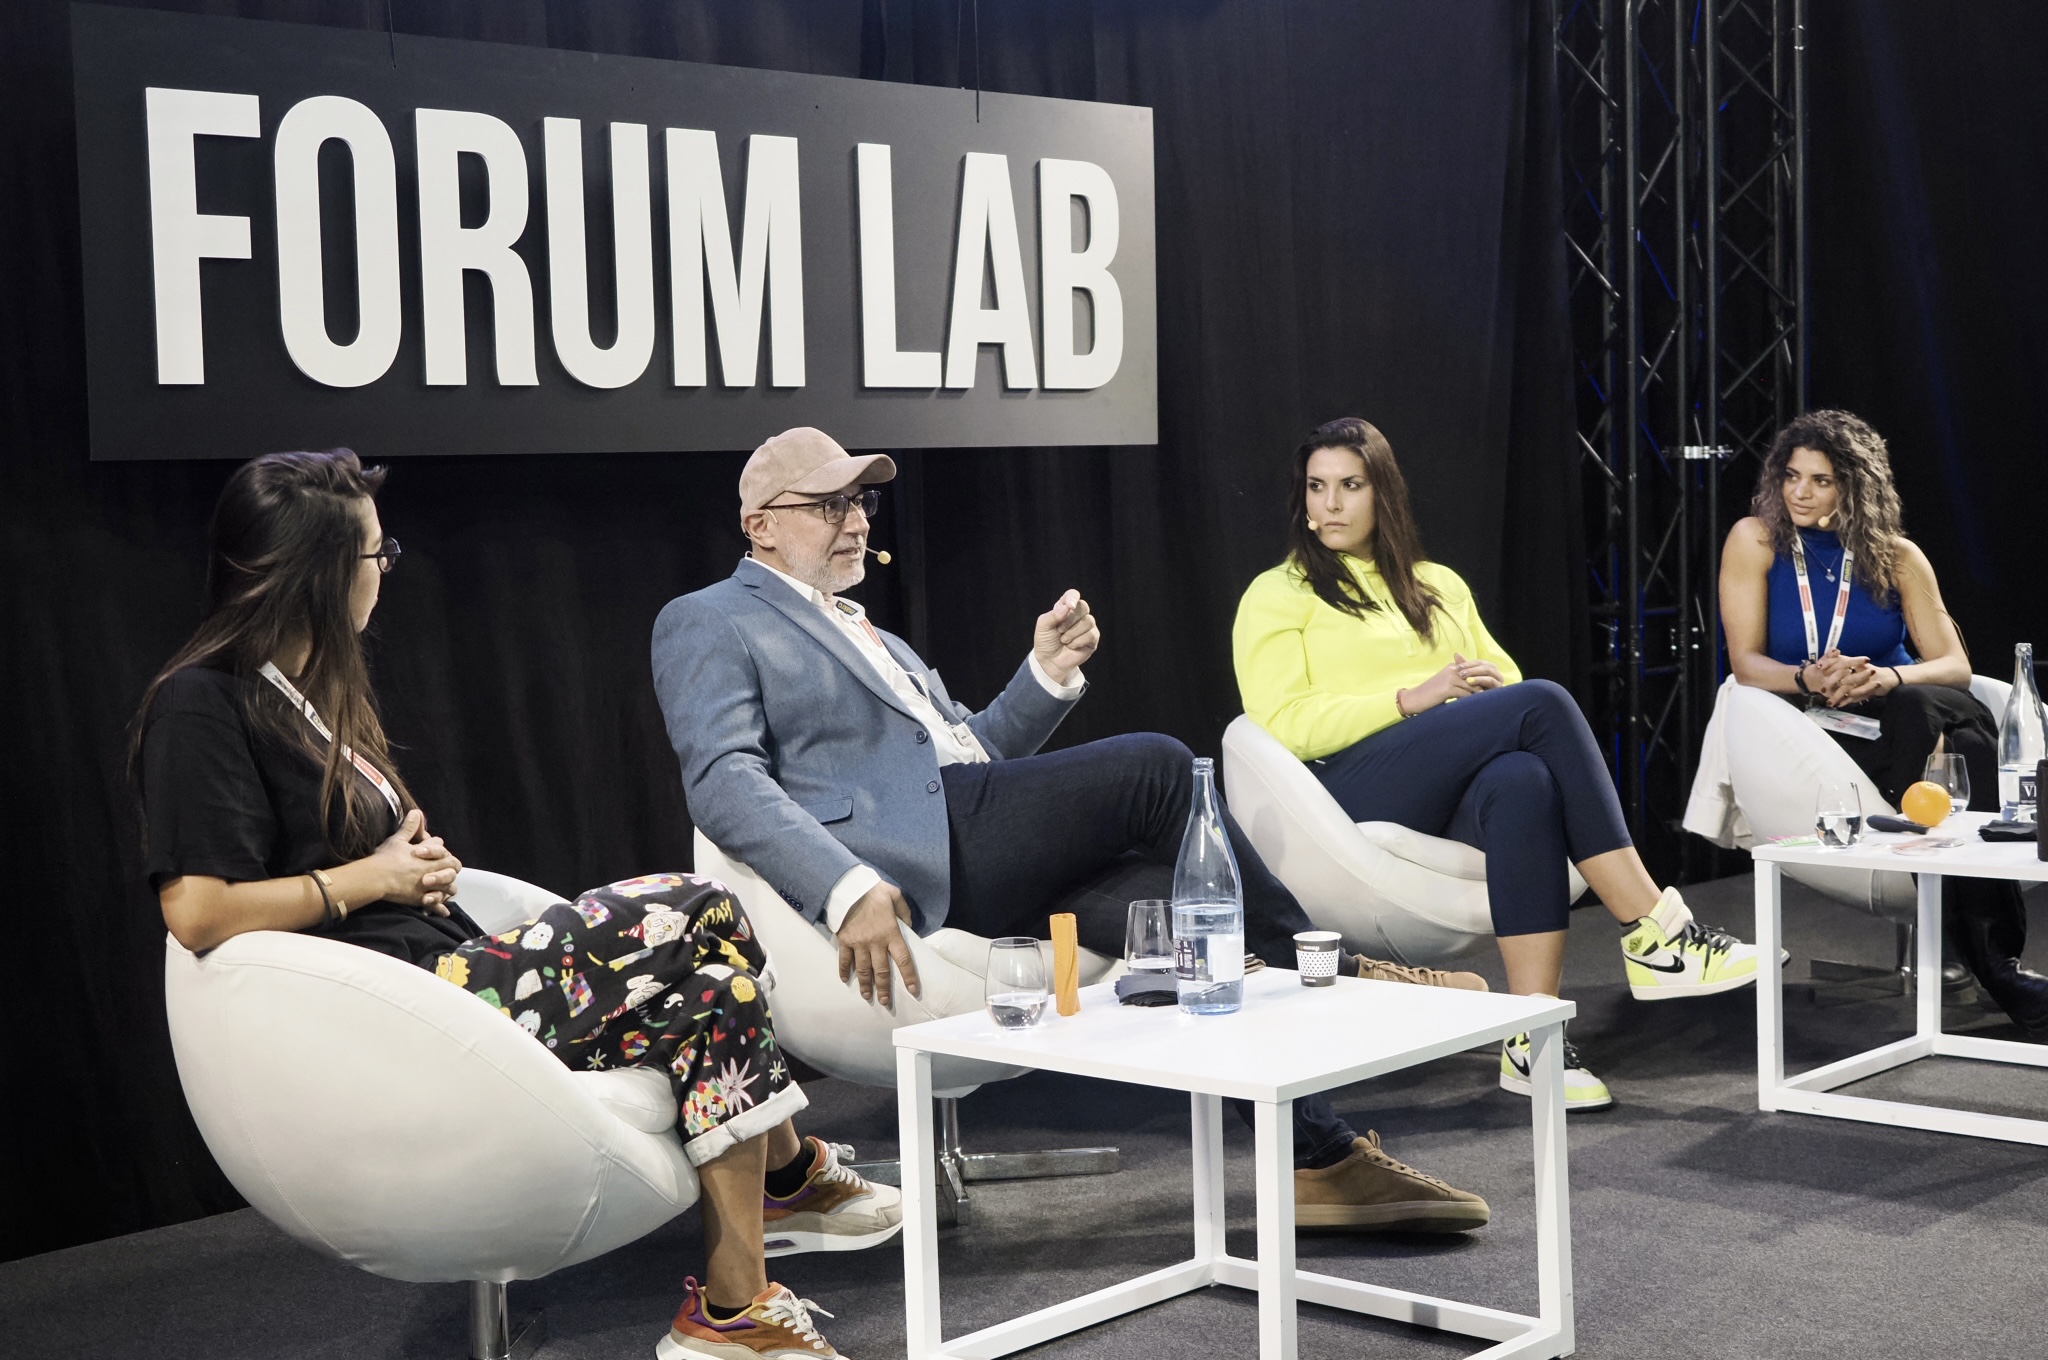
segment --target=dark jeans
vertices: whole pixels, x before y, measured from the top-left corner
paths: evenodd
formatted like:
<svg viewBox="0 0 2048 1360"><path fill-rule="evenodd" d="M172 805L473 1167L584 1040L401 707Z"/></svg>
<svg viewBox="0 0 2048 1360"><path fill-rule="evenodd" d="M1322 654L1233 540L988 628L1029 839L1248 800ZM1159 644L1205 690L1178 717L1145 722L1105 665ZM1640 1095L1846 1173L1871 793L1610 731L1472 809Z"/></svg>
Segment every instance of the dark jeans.
<svg viewBox="0 0 2048 1360"><path fill-rule="evenodd" d="M1566 866L1632 843L1606 765L1578 706L1567 691L1550 681L1529 680L1436 706L1309 766L1353 821L1389 821L1422 833L1457 840L1486 852L1489 903L1497 936L1566 930L1571 899Z"/></svg>
<svg viewBox="0 0 2048 1360"><path fill-rule="evenodd" d="M1081 945L1116 958L1123 955L1127 903L1133 900L1170 897L1172 869L1192 806L1192 753L1177 740L1158 734L1130 734L1030 757L942 768L951 835L951 897L947 925L990 937L1018 934L1047 938L1051 913L1072 911ZM1294 967L1292 934L1315 928L1294 898L1266 867L1226 811L1227 829L1244 888L1246 947L1272 966ZM1355 1134L1320 1095L1294 1102L1296 1164L1308 1167L1328 1166L1348 1153Z"/></svg>

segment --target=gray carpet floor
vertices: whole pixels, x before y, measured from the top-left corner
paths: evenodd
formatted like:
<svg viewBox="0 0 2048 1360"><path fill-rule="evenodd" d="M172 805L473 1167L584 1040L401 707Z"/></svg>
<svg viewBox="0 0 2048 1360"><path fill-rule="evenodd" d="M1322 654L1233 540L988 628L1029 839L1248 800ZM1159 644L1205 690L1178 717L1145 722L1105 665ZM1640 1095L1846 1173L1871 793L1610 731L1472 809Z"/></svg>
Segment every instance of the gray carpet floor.
<svg viewBox="0 0 2048 1360"><path fill-rule="evenodd" d="M1570 1118L1578 1355L1589 1357L2036 1357L2048 1355L2048 1150L1755 1110L1753 994L1645 1006L1627 996L1613 926L1597 907L1575 913L1565 993L1581 1006L1572 1037L1618 1095L1615 1109ZM263 1357L462 1357L465 1290L386 1282L314 1255L246 1211L0 1265L0 1354L46 1359L143 1353L157 1360ZM962 1104L966 1142L983 1151L1114 1142L1125 1158L1118 1176L977 1186L973 1224L942 1237L946 1330L951 1336L1182 1259L1191 1247L1185 1098L1039 1074L985 1089ZM1303 1267L1523 1312L1536 1307L1528 1103L1496 1088L1497 1056L1468 1054L1336 1093L1337 1106L1361 1128L1377 1128L1395 1154L1490 1199L1492 1225L1459 1238L1303 1235ZM702 1266L694 1212L607 1258L513 1288L514 1309L545 1308L548 1360L646 1359L678 1300L681 1276ZM1039 1349L1042 1356L1255 1355L1255 1296L1223 1288L1187 1296ZM903 1355L901 1256L894 1243L866 1253L777 1261L777 1276L837 1315L825 1332L857 1360ZM1860 1084L1864 1094L2048 1118L2048 1071L1932 1059ZM1796 1070L1911 1032L1909 1000L1814 998L1788 987L1788 1063ZM1804 978L1812 955L1888 963L1891 927L1787 885L1788 978ZM1482 1343L1304 1306L1302 1356L1470 1356ZM863 1157L894 1155L893 1095L836 1081L815 1081L806 1127L858 1145ZM1229 1119L1232 1251L1254 1256L1248 1132ZM1687 890L1700 917L1750 933L1750 880L1738 877ZM1949 1009L1946 1027L2011 1038L2003 1017L1974 1006ZM2048 965L2048 902L2034 896L2032 963Z"/></svg>

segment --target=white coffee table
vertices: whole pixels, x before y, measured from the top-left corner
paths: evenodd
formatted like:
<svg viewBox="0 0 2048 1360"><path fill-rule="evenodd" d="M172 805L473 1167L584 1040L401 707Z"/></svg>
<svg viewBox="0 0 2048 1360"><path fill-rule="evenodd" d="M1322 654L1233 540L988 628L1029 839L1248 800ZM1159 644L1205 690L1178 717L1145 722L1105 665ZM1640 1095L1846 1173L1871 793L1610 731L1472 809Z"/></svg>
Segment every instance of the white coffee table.
<svg viewBox="0 0 2048 1360"><path fill-rule="evenodd" d="M934 1193L927 1177L905 1176L903 1190L908 1355L911 1360L991 1360L1193 1290L1219 1284L1258 1291L1261 1360L1294 1360L1297 1299L1499 1342L1478 1356L1557 1357L1574 1350L1561 1035L1576 1006L1564 1001L1341 979L1332 988L1305 988L1292 971L1267 969L1248 975L1244 1010L1228 1016L1192 1017L1171 1008L1120 1007L1109 984L1082 989L1082 1011L1024 1031L1002 1031L981 1011L896 1029L902 1165L930 1166L934 1139L930 1054L949 1055L1188 1092L1192 1104L1194 1253L1189 1260L946 1342L942 1338ZM1533 1317L1296 1270L1291 1120L1293 1100L1524 1033L1531 1034L1539 1311ZM1222 1102L1228 1096L1254 1101L1258 1260L1231 1256L1225 1246Z"/></svg>
<svg viewBox="0 0 2048 1360"><path fill-rule="evenodd" d="M1925 838L1901 834L1871 834L1854 847L1831 851L1812 845L1765 844L1754 847L1757 945L1760 959L1776 957L1782 945L1782 866L1790 864L1914 873L1918 875L1916 1033L1905 1038L1788 1078L1785 1074L1782 986L1757 986L1758 1023L1759 1109L1785 1111L2048 1146L2048 1121L1839 1094L1834 1089L1925 1057L1944 1056L2048 1067L2048 1046L1943 1033L1941 1029L1941 885L1944 877L1971 877L2048 882L2048 869L2032 843L1989 843L1978 838L1977 830L1992 814L1964 813L1953 816L1933 834L1961 841L1956 847L1924 853L1901 853L1896 847Z"/></svg>

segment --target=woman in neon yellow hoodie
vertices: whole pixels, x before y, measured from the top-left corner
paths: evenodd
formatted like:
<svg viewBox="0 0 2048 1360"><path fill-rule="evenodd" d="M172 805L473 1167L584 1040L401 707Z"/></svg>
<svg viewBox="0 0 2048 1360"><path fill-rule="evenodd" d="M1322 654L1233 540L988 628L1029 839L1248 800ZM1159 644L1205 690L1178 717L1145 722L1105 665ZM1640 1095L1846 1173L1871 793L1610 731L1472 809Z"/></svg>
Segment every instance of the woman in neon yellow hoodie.
<svg viewBox="0 0 2048 1360"><path fill-rule="evenodd" d="M1256 578L1240 602L1233 635L1235 665L1245 711L1311 768L1353 821L1387 821L1470 844L1486 853L1489 902L1512 993L1557 995L1570 907L1566 860L1577 865L1624 930L1622 945L1633 995L1650 1000L1711 994L1755 982L1755 948L1694 920L1675 888L1658 889L1630 841L1615 791L1585 719L1566 690L1546 680L1528 680L1487 632L1466 583L1451 569L1425 559L1401 473L1385 436L1364 420L1345 418L1318 427L1295 453L1288 560ZM1587 1109L1611 1103L1611 1096L1568 1048L1567 1105ZM1503 1056L1502 1086L1527 1093L1527 1046L1511 1040Z"/></svg>

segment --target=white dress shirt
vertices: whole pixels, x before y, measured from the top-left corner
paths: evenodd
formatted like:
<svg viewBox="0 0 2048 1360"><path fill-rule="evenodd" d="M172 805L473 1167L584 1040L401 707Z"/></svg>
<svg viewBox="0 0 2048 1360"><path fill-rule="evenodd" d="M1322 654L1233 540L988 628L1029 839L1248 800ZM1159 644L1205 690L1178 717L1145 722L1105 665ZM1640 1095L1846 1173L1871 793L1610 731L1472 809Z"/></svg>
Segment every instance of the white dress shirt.
<svg viewBox="0 0 2048 1360"><path fill-rule="evenodd" d="M937 709L919 681L902 666L890 652L858 603L825 593L755 558L756 563L775 574L806 600L810 600L873 666L879 676L929 730L939 766L988 762L991 758L969 725L949 722ZM836 934L853 905L883 880L875 869L866 865L855 865L834 884L825 906L825 923ZM1033 653L1027 658L1032 675L1051 696L1064 700L1076 698L1086 686L1078 668L1065 686L1052 680Z"/></svg>

